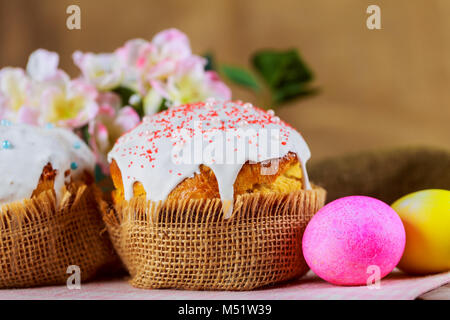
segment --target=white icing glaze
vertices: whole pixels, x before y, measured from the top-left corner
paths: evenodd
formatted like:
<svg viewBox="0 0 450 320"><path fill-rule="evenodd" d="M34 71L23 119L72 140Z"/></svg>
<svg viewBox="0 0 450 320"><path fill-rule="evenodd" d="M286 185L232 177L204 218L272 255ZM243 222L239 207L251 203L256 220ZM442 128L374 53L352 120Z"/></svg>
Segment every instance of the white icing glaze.
<svg viewBox="0 0 450 320"><path fill-rule="evenodd" d="M310 151L305 141L297 131L274 115L271 109L267 112L248 103L236 102L223 102L211 100L209 102L178 106L154 115L145 117L143 122L134 129L119 138L108 157L109 162L115 160L122 175L125 200L133 198L133 184L138 181L143 184L148 200L157 201L165 200L171 191L182 181L198 172L200 163L206 165L212 169L217 180L221 199L224 204L226 218L231 216L234 191L233 186L237 176L246 161L261 162L280 158L292 152L298 155L302 168L305 188L310 189L305 165L310 156ZM230 135L235 137L228 143ZM211 153L212 148L217 152Z"/></svg>
<svg viewBox="0 0 450 320"><path fill-rule="evenodd" d="M12 124L3 120L0 125L0 170L2 177L0 184L0 205L22 200L31 197L32 193L37 186L44 167L49 163L57 170L54 184L55 192L59 201L63 187L65 182L69 182L71 178L75 178L84 171L93 172L95 164L95 157L86 144L77 136L67 129L46 127L38 127L20 124ZM65 177L66 170L70 170L70 175Z"/></svg>

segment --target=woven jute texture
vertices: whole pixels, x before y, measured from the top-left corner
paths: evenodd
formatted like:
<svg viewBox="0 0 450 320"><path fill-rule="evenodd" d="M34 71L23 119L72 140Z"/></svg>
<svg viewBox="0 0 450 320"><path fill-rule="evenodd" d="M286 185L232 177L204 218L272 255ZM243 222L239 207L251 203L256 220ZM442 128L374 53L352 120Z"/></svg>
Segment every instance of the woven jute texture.
<svg viewBox="0 0 450 320"><path fill-rule="evenodd" d="M317 210L324 204L326 191L316 186L313 190L292 192L288 194L261 194L257 193L238 196L235 202L232 217L228 219L223 218L221 199L155 202L147 201L140 196L129 201L125 201L113 208L102 202L102 210L112 242L131 276L130 284L140 288L169 288L203 290L248 290L298 277L307 272L308 268L301 251L301 241L304 230L308 222Z"/></svg>
<svg viewBox="0 0 450 320"><path fill-rule="evenodd" d="M71 265L79 266L81 273L81 282L93 277L99 269L115 261L116 257L103 223L96 198L100 196L96 186L83 185L71 185L63 194L60 204L57 205L55 195L50 191L43 192L39 196L19 202L6 205L0 209L0 288L23 287L57 284L65 284L71 273L67 274L67 268Z"/></svg>

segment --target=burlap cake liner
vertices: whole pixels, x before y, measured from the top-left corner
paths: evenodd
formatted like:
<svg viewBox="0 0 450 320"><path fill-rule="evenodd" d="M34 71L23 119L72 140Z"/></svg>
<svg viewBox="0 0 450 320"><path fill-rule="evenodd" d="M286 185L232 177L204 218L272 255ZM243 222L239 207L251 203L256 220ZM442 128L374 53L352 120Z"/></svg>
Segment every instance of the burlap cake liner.
<svg viewBox="0 0 450 320"><path fill-rule="evenodd" d="M221 200L217 199L185 200L158 202L147 201L142 197L137 197L129 201L124 201L114 208L103 202L102 207L103 218L106 224L113 244L131 276L130 284L140 288L168 288L202 290L248 290L298 277L306 273L308 268L301 251L301 241L304 230L311 217L322 207L325 201L326 191L315 186L312 190L298 191L287 194L272 193L268 194L255 193L238 196L234 204L232 217L224 220Z"/></svg>
<svg viewBox="0 0 450 320"><path fill-rule="evenodd" d="M99 210L97 199L100 191L93 185L88 186L80 183L70 185L64 190L59 206L53 191L46 191L30 199L5 205L0 208L0 288L27 287L56 284L65 284L69 276L66 269L72 264L80 267L82 281L90 279L103 267L116 260L116 255L108 237Z"/></svg>

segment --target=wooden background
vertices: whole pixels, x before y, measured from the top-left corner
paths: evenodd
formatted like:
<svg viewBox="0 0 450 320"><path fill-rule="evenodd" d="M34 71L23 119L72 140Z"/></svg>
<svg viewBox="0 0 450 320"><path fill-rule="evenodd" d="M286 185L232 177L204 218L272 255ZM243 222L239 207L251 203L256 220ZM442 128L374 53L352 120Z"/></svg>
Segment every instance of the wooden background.
<svg viewBox="0 0 450 320"><path fill-rule="evenodd" d="M219 61L244 66L248 65L248 58L255 50L263 48L298 48L317 74L316 84L322 89L321 95L302 101L296 101L278 110L276 114L292 123L305 136L316 159L345 152L379 147L423 144L450 147L450 0L339 0L275 0L230 0L150 1L126 0L122 1L104 0L0 0L0 65L25 66L28 55L35 49L41 47L60 52L61 66L73 75L78 74L71 60L71 53L77 49L96 52L111 51L130 38L141 37L149 39L157 32L167 27L177 27L189 35L194 52L201 54L209 50L215 53ZM66 30L66 7L71 4L79 4L82 12L81 30ZM366 25L366 9L369 4L378 4L381 8L382 30L367 30ZM234 88L234 98L256 100L249 92Z"/></svg>

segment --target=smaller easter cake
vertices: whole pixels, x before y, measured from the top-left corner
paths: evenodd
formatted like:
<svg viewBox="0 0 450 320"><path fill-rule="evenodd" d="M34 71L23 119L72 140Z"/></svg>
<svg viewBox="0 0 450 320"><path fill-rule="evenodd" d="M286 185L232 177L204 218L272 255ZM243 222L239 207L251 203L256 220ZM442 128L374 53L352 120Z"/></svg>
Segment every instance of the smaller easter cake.
<svg viewBox="0 0 450 320"><path fill-rule="evenodd" d="M105 219L114 244L131 276L131 284L141 288L168 288L210 290L248 290L299 276L308 270L301 252L301 236L308 220L324 204L325 190L310 184L305 165L310 156L310 150L300 133L273 113L239 101L217 101L212 99L205 102L177 106L152 116L147 116L140 125L119 138L109 155L111 174L116 189L113 192L113 208L105 210Z"/></svg>
<svg viewBox="0 0 450 320"><path fill-rule="evenodd" d="M100 234L104 227L96 199L100 194L95 186L93 176L95 164L95 157L85 143L77 136L69 130L49 126L44 128L21 124L13 124L5 119L0 122L0 170L2 177L0 184L0 266L0 288L9 287L23 287L52 284L64 284L67 279L67 268L71 265L78 265L82 271L81 278L87 279L93 276L99 268L114 259L108 239Z"/></svg>
<svg viewBox="0 0 450 320"><path fill-rule="evenodd" d="M2 181L0 181L0 205L11 203L37 196L42 192L51 191L55 193L57 200L61 200L63 188L71 182L78 180L92 185L95 162L95 156L81 139L70 131L65 129L48 127L44 128L18 124L13 125L3 119L0 129L0 137L2 145L0 160L0 171L2 175Z"/></svg>

